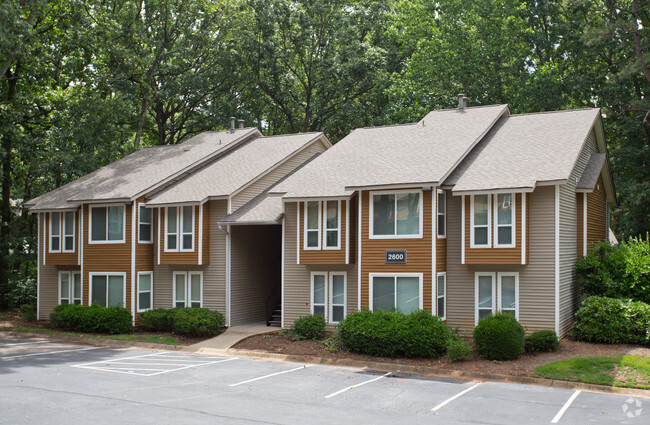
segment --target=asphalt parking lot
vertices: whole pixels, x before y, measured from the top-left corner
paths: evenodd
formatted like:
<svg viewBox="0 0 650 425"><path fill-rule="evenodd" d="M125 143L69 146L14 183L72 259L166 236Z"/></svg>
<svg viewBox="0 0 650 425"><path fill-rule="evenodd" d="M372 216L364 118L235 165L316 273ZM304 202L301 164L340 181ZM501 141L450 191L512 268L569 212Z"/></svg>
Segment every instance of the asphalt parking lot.
<svg viewBox="0 0 650 425"><path fill-rule="evenodd" d="M553 424L650 424L650 398L597 393L515 384L435 378L382 371L371 371L340 367L291 363L179 352L125 349L57 343L43 338L0 338L0 424L61 424L102 423L182 424L189 423L244 424L329 424L345 422L351 424Z"/></svg>

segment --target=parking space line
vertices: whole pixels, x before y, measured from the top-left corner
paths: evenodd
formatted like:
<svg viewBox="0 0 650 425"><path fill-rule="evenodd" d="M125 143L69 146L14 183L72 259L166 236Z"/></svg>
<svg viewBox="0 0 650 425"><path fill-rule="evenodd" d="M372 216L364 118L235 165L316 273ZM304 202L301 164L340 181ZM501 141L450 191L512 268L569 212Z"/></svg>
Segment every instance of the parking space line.
<svg viewBox="0 0 650 425"><path fill-rule="evenodd" d="M156 373L150 374L148 376L160 375L165 373L178 371L195 367L221 363L235 360L239 360L235 356L234 358L222 359L224 360L208 362L202 364L198 364L190 365L183 367L170 370L168 370Z"/></svg>
<svg viewBox="0 0 650 425"><path fill-rule="evenodd" d="M471 387L464 390L452 397L439 404L435 407L430 410L434 412L435 412L441 409L446 406L446 405L452 401L473 390L482 384L480 383L481 382L477 383Z"/></svg>
<svg viewBox="0 0 650 425"><path fill-rule="evenodd" d="M331 394L330 394L324 397L327 399L336 396L345 392L351 389L352 389L365 385L369 383L374 382L386 377L392 373L393 372L388 372L385 374L367 381L361 382L361 383L350 386Z"/></svg>
<svg viewBox="0 0 650 425"><path fill-rule="evenodd" d="M17 358L29 357L36 356L41 356L62 353L73 352L93 350L98 349L103 347L86 347L88 348L76 349L62 350L46 352L33 353L20 355L9 356L0 358L0 360L11 360Z"/></svg>
<svg viewBox="0 0 650 425"><path fill-rule="evenodd" d="M571 405L577 397L581 392L581 390L576 390L573 394L567 401L564 405L552 420L551 423L555 423L554 424L558 423L561 418L566 411Z"/></svg>
<svg viewBox="0 0 650 425"><path fill-rule="evenodd" d="M236 383L228 385L232 387L252 382L268 378L275 376L292 372L309 367L313 366L311 365L304 365L300 367L299 367L289 370L278 372L267 375Z"/></svg>
<svg viewBox="0 0 650 425"><path fill-rule="evenodd" d="M26 342L16 343L0 344L0 348L14 346L28 345L49 343L49 341L47 340L40 340L42 341L38 341ZM63 345L61 344L52 344L55 345Z"/></svg>

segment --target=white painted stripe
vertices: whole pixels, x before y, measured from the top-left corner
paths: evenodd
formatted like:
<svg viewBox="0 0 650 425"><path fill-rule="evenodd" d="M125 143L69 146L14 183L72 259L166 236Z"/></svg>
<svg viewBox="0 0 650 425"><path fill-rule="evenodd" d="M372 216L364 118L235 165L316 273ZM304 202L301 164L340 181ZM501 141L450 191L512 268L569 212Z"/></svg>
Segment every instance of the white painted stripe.
<svg viewBox="0 0 650 425"><path fill-rule="evenodd" d="M432 409L430 410L434 412L439 410L446 406L446 405L452 401L473 390L482 384L479 382L471 387L466 389L441 403Z"/></svg>
<svg viewBox="0 0 650 425"><path fill-rule="evenodd" d="M155 372L162 371L170 371L170 369L166 369L156 368L157 369L149 368L134 368L130 367L128 368L112 367L102 368L96 367L92 369L110 371L126 370L127 371L157 371ZM172 370L176 370L178 369L174 369Z"/></svg>
<svg viewBox="0 0 650 425"><path fill-rule="evenodd" d="M581 390L576 390L573 394L567 401L564 405L556 415L551 422L552 423L558 423L561 418L566 411L581 392Z"/></svg>
<svg viewBox="0 0 650 425"><path fill-rule="evenodd" d="M98 349L103 347L87 347L89 348L77 349L63 350L46 352L38 353L33 353L21 355L9 356L0 358L2 360L11 360L11 359L28 357L37 356L41 356L61 353L72 352L85 351Z"/></svg>
<svg viewBox="0 0 650 425"><path fill-rule="evenodd" d="M386 377L393 372L388 372L385 374L370 380L357 384L350 386L329 395L325 396L326 399L336 396L345 392L351 389L353 389L379 380Z"/></svg>
<svg viewBox="0 0 650 425"><path fill-rule="evenodd" d="M40 341L30 342L12 343L4 344L0 344L0 348L4 347L13 346L27 345L34 344L42 344L49 343L49 341L47 340L44 340ZM59 344L54 344L57 345Z"/></svg>
<svg viewBox="0 0 650 425"><path fill-rule="evenodd" d="M207 363L190 365L183 367L169 370L152 374L147 376L161 375L159 374L161 374L178 371L196 367L201 366L205 366L215 364L232 361L234 360L238 360L238 358L234 357L235 358L230 358L218 361L211 362Z"/></svg>
<svg viewBox="0 0 650 425"><path fill-rule="evenodd" d="M248 380L228 385L232 387L252 382L264 379L275 376L292 372L307 368L307 367L311 367L313 365L305 365L289 370L274 373L260 377L255 378Z"/></svg>

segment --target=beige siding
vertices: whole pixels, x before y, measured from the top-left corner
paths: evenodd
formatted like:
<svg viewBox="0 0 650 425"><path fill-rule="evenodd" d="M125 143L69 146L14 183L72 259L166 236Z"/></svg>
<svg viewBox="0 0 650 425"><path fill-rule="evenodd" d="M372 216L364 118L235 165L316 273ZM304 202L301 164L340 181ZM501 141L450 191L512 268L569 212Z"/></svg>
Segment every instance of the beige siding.
<svg viewBox="0 0 650 425"><path fill-rule="evenodd" d="M282 163L270 172L251 184L232 198L232 210L233 212L275 183L286 175L291 172L317 153L327 150L320 139L313 142L307 147Z"/></svg>
<svg viewBox="0 0 650 425"><path fill-rule="evenodd" d="M526 196L529 221L527 222L530 252L528 265L461 265L461 196L448 196L447 233L447 323L453 328L459 327L465 332L470 332L474 328L475 308L475 272L519 272L519 311L520 321L528 332L540 329L554 329L554 187L541 187Z"/></svg>
<svg viewBox="0 0 650 425"><path fill-rule="evenodd" d="M574 314L581 300L578 288L575 283L574 268L576 259L578 231L577 220L578 208L575 190L576 184L582 174L591 155L598 152L593 130L589 135L567 183L560 186L560 312L559 335L564 335L570 330Z"/></svg>
<svg viewBox="0 0 650 425"><path fill-rule="evenodd" d="M288 328L298 317L310 314L310 299L311 295L310 282L312 271L333 272L347 272L346 310L348 314L357 310L357 265L298 265L296 255L297 250L296 241L297 203L286 203L285 207L284 232L284 301L283 305L284 327Z"/></svg>
<svg viewBox="0 0 650 425"><path fill-rule="evenodd" d="M48 265L43 265L43 259L47 264L47 252L43 257L46 246L45 239L45 228L46 222L45 217L46 213L39 213L40 221L38 236L39 263L38 290L39 314L39 319L44 320L49 320L49 315L58 303L58 271L56 266Z"/></svg>

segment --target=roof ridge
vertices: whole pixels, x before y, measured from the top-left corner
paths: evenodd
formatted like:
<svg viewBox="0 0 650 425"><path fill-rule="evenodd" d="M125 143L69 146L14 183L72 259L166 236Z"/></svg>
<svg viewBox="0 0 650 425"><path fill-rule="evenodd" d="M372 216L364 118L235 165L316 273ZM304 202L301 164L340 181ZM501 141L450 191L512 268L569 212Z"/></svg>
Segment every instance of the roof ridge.
<svg viewBox="0 0 650 425"><path fill-rule="evenodd" d="M284 134L268 135L264 135L261 137L259 137L259 139L263 139L281 137L289 137L306 135L319 134L324 134L324 132L320 131L313 131L311 132L304 132L292 133Z"/></svg>
<svg viewBox="0 0 650 425"><path fill-rule="evenodd" d="M556 114L569 112L586 111L591 111L600 110L600 108L594 107L586 107L582 108L579 108L559 110L549 111L542 111L526 113L514 114L509 115L506 117L522 117L535 115Z"/></svg>
<svg viewBox="0 0 650 425"><path fill-rule="evenodd" d="M506 103L507 104L498 104L486 105L466 106L463 110L472 109L492 108L499 107L508 107L510 106ZM435 109L428 112L427 115L431 113L441 112L452 111L459 111L459 107L453 108Z"/></svg>

